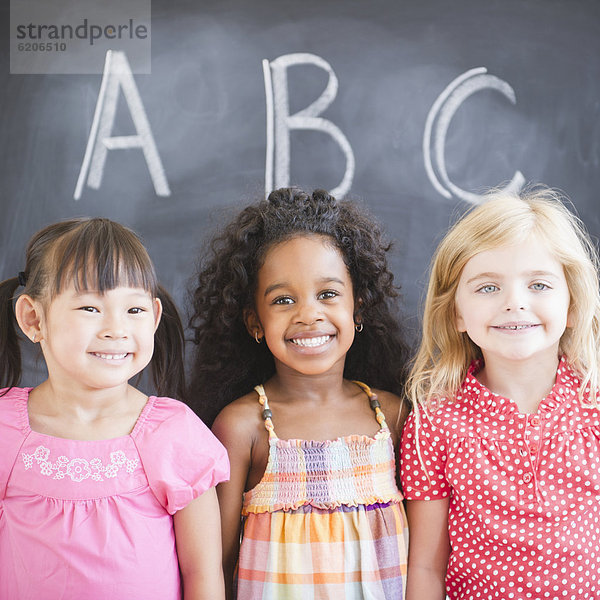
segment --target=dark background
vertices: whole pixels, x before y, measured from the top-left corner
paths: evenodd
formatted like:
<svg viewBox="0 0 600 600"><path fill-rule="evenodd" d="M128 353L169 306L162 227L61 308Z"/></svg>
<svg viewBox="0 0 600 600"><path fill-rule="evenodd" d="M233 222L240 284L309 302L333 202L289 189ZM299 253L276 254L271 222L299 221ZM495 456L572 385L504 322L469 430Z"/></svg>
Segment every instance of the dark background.
<svg viewBox="0 0 600 600"><path fill-rule="evenodd" d="M455 114L448 131L445 155L449 178L459 187L475 193L507 181L520 169L528 182L541 182L565 191L594 237L600 233L599 189L600 97L600 3L596 0L305 0L301 2L255 0L153 0L152 5L152 74L134 76L171 189L171 197L157 197L140 149L110 151L99 191L85 186L80 200L73 199L100 88L101 75L10 75L8 56L8 1L1 8L3 45L0 91L0 278L11 277L23 268L25 243L44 224L75 215L106 216L130 226L143 237L163 282L186 312L185 292L198 254L208 235L233 209L264 194L266 133L265 94L261 61L296 52L314 53L329 62L340 82L336 99L322 116L339 126L353 148L357 166L349 196L364 201L383 222L395 245L391 266L402 289L406 323L414 340L419 334L419 312L431 253L445 230L470 205L459 198L444 199L428 179L423 160L423 134L428 111L447 85L471 68L481 67L511 85L517 97L514 106L500 93L486 89L468 98ZM342 178L346 161L338 145L322 132L298 131L291 134L291 183L307 188L334 188ZM289 70L291 113L305 107L320 95L328 80L324 70L306 66ZM133 124L121 96L114 135L134 134ZM23 382L33 384L40 368L28 361Z"/></svg>

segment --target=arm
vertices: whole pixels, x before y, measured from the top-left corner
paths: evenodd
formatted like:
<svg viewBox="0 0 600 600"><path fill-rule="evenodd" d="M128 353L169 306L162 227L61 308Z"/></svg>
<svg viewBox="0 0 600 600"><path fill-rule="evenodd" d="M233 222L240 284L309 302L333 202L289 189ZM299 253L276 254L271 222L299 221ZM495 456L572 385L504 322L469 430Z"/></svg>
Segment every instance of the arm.
<svg viewBox="0 0 600 600"><path fill-rule="evenodd" d="M215 488L211 488L173 515L177 551L183 584L184 600L221 600L225 597L224 592L223 573L221 563L221 544L219 510Z"/></svg>
<svg viewBox="0 0 600 600"><path fill-rule="evenodd" d="M217 491L221 512L221 527L223 562L225 581L226 596L229 600L233 600L233 580L240 547L241 517L242 501L251 464L251 456L252 442L246 429L240 427L240 423L248 422L249 418L241 421L238 407L230 405L217 417L213 425L213 431L228 451L231 468L229 481L217 485Z"/></svg>
<svg viewBox="0 0 600 600"><path fill-rule="evenodd" d="M409 547L407 589L406 600L445 600L445 579L450 551L450 547L448 531L448 517L449 497L438 500L407 500L407 513L409 528Z"/></svg>
<svg viewBox="0 0 600 600"><path fill-rule="evenodd" d="M397 448L401 435L404 423L410 411L409 402L396 395L389 392L378 390L373 390L377 395L382 410L386 419L386 422L392 435L392 439L395 448Z"/></svg>

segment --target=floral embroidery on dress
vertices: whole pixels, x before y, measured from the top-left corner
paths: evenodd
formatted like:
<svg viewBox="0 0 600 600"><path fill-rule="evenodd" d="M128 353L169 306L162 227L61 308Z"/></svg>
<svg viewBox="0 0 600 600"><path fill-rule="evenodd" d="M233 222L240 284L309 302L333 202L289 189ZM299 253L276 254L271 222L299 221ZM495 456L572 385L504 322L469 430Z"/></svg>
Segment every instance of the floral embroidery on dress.
<svg viewBox="0 0 600 600"><path fill-rule="evenodd" d="M59 456L55 462L50 462L50 449L40 445L36 449L33 454L22 453L22 457L26 470L32 469L35 461L38 465L42 475L51 476L55 479L63 479L68 475L74 482L80 482L90 478L96 481L104 481L104 478L113 478L117 476L118 472L124 468L127 473L133 473L139 464L139 458L129 459L121 449L110 453L110 463L105 466L100 458L95 458L89 461L82 458L76 458L70 459L65 456Z"/></svg>

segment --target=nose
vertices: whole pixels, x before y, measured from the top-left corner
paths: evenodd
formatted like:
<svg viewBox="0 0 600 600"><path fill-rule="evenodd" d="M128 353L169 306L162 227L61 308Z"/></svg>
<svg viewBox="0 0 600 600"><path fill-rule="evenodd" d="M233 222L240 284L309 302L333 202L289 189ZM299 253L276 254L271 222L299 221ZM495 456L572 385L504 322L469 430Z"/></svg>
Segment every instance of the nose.
<svg viewBox="0 0 600 600"><path fill-rule="evenodd" d="M114 314L107 314L104 319L102 328L99 334L100 337L104 339L123 339L128 337L126 326L123 318Z"/></svg>
<svg viewBox="0 0 600 600"><path fill-rule="evenodd" d="M513 312L525 310L528 308L528 303L525 291L517 287L513 287L508 290L505 303L505 312Z"/></svg>
<svg viewBox="0 0 600 600"><path fill-rule="evenodd" d="M295 321L302 324L311 325L319 321L323 320L321 309L321 307L316 299L310 299L306 300L301 300L297 302L296 307Z"/></svg>

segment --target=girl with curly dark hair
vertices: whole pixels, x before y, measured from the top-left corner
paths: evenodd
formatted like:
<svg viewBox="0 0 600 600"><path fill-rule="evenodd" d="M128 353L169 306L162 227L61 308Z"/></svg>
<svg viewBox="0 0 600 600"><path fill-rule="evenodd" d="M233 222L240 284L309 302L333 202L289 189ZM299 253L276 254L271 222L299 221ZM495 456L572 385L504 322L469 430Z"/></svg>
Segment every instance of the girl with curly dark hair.
<svg viewBox="0 0 600 600"><path fill-rule="evenodd" d="M406 567L405 517L395 476L394 448L407 411L401 399L408 353L393 305L398 293L385 256L390 247L374 219L353 202L337 200L321 189L309 194L293 187L274 191L266 199L243 209L212 242L212 251L198 274L191 321L197 346L192 379L192 397L203 400L197 408L230 453L231 480L219 486L225 574L229 597L248 598L403 598ZM387 392L371 390L362 380Z"/></svg>

